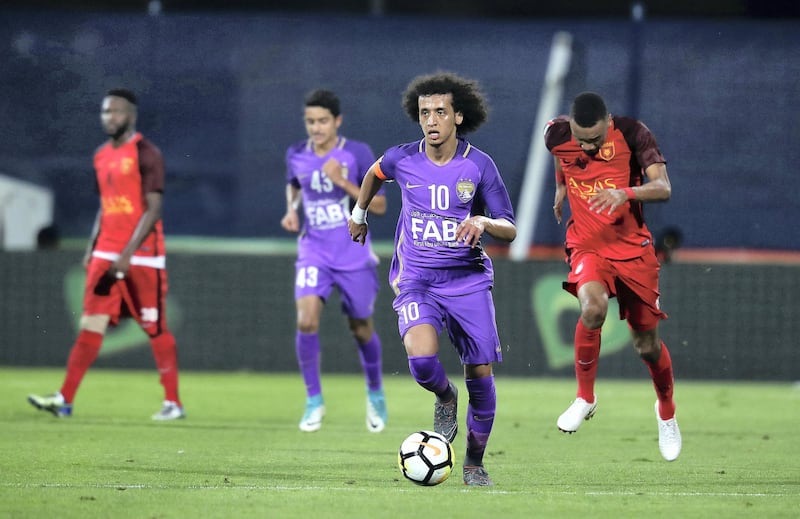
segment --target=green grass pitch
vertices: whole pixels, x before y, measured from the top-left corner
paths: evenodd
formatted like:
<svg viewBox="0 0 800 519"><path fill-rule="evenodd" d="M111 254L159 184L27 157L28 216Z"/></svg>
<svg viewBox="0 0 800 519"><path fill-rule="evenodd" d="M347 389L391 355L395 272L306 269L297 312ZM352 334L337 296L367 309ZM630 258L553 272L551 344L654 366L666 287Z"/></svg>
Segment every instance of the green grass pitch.
<svg viewBox="0 0 800 519"><path fill-rule="evenodd" d="M789 383L719 383L677 382L678 417L684 440L683 453L673 464L663 461L658 453L653 391L649 380L597 382L598 414L571 437L557 431L555 421L574 396L574 381L566 379L497 378L498 410L485 464L496 485L489 488L464 487L460 477L464 446L466 391L458 371L449 373L461 390L459 434L455 440L456 466L451 478L438 487L418 487L403 479L396 465L396 448L409 433L432 427L432 397L417 386L407 372L385 376L390 423L381 434L368 433L364 424L365 391L361 376L322 375L327 414L321 431L303 434L297 427L305 399L299 374L185 372L180 379L188 418L174 423L154 423L149 418L160 406L161 392L156 372L91 369L80 390L72 419L58 419L29 407L25 395L52 391L60 386L63 370L0 368L0 515L5 518L426 518L635 517L660 518L800 517L800 388Z"/></svg>

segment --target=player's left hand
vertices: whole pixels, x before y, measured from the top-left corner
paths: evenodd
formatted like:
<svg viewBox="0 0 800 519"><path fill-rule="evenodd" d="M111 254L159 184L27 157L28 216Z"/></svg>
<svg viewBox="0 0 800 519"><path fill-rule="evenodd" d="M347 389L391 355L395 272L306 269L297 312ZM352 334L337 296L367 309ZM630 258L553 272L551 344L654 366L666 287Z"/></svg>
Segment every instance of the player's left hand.
<svg viewBox="0 0 800 519"><path fill-rule="evenodd" d="M478 216L473 216L466 219L459 224L456 231L456 240L472 247L476 247L479 243L481 237L485 230L485 226L484 217Z"/></svg>
<svg viewBox="0 0 800 519"><path fill-rule="evenodd" d="M618 208L625 204L628 200L627 196L623 190L619 189L599 189L589 200L589 209L599 214L605 211L609 216Z"/></svg>
<svg viewBox="0 0 800 519"><path fill-rule="evenodd" d="M366 222L362 224L357 224L353 222L352 218L348 218L348 229L351 237L353 241L364 245L367 236L368 230L368 225Z"/></svg>

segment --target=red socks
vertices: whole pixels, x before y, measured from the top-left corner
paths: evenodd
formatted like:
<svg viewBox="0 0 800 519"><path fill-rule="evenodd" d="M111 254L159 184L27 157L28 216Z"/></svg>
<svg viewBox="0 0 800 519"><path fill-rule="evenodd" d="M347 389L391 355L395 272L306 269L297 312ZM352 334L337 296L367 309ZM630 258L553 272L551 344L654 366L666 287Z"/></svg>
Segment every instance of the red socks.
<svg viewBox="0 0 800 519"><path fill-rule="evenodd" d="M169 332L165 332L150 339L151 346L157 368L160 375L160 381L165 391L165 400L173 401L182 406L178 394L178 376L177 353L176 342L174 336Z"/></svg>
<svg viewBox="0 0 800 519"><path fill-rule="evenodd" d="M671 358L668 349L662 340L661 345L661 353L657 362L653 363L646 361L645 362L650 372L659 403L659 413L662 420L668 420L674 417L675 411L675 404L673 400L673 374Z"/></svg>
<svg viewBox="0 0 800 519"><path fill-rule="evenodd" d="M79 386L86 372L96 359L102 346L103 335L98 333L85 330L81 330L71 350L67 363L67 369L64 381L60 391L66 403L72 403Z"/></svg>
<svg viewBox="0 0 800 519"><path fill-rule="evenodd" d="M601 329L587 329L580 319L578 321L575 332L575 370L578 387L577 396L589 403L594 402L594 389L601 342ZM650 372L659 402L659 414L664 421L673 418L675 413L675 404L673 400L673 374L671 358L667 348L662 340L661 345L661 353L657 362L653 363L644 361Z"/></svg>
<svg viewBox="0 0 800 519"><path fill-rule="evenodd" d="M72 403L79 386L88 369L96 359L102 346L103 335L95 332L81 330L72 348L68 359L66 376L60 391L66 403ZM171 333L166 332L150 340L156 365L160 374L160 379L165 391L165 400L173 401L181 405L178 395L178 378L177 353L175 340Z"/></svg>
<svg viewBox="0 0 800 519"><path fill-rule="evenodd" d="M600 350L601 340L601 328L593 329L588 329L579 318L576 328L574 341L575 349L575 370L578 387L577 396L584 399L587 403L594 403L594 387Z"/></svg>

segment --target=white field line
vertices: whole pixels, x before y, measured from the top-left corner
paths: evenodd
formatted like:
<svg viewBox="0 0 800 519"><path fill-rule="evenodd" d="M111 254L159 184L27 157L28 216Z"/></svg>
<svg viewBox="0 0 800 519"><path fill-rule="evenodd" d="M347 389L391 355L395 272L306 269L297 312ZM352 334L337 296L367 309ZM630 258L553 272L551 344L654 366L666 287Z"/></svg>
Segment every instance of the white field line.
<svg viewBox="0 0 800 519"><path fill-rule="evenodd" d="M338 487L316 486L242 485L191 485L185 486L138 484L84 484L62 483L0 483L1 488L30 489L36 488L95 489L142 490L218 490L231 491L235 490L256 491L292 492L301 491L348 491L357 492L362 491L375 492L375 487L355 486ZM777 492L773 493L727 492L674 492L658 491L654 492L640 491L549 491L536 488L529 491L509 491L497 489L480 489L482 493L507 495L544 494L549 494L583 496L641 496L692 497L761 497L770 498L779 497L800 496L796 494ZM401 492L409 491L418 487L411 487L407 489L394 489ZM461 492L470 492L474 490L464 488Z"/></svg>

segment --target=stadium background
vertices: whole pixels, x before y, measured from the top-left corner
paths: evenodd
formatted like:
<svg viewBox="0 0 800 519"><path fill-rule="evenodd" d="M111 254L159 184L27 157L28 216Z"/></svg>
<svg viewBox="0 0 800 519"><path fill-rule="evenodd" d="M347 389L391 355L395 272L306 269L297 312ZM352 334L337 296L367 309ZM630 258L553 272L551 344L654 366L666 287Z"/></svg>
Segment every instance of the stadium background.
<svg viewBox="0 0 800 519"><path fill-rule="evenodd" d="M163 149L168 171L165 223L173 244L178 236L194 237L192 250L171 247L171 308L185 369L294 370L291 242L278 225L284 209L284 148L304 134L300 115L304 92L321 85L340 93L345 119L342 134L367 141L379 155L389 145L418 138L418 127L401 113L400 94L411 77L443 68L479 79L493 108L489 122L469 139L494 156L517 205L530 140L541 133L533 124L553 35L560 30L572 33L576 52L560 112L576 92L591 88L605 95L612 113L640 116L656 134L668 161L675 192L670 203L646 208L652 231L680 230L683 249L709 253L679 256L663 270L664 308L672 316L662 329L682 377L794 380L800 358L794 345L800 312L790 299L799 275L794 253L800 249L793 152L800 123L796 100L800 87L800 22L792 2L648 2L643 22L628 18L628 2L573 2L571 12L504 2L433 2L424 11L413 2L272 2L269 10L250 2L202 3L160 2L160 15L147 14L147 2L116 2L112 11L102 2L82 2L70 9L54 2L4 2L0 22L0 105L5 116L0 129L0 173L52 188L56 195L55 219L64 251L1 253L0 365L62 365L74 333L76 269L80 256L69 243L84 241L96 210L90 155L102 139L98 121L98 102L106 88L125 84L141 95L139 129ZM534 258L521 264L498 258L496 301L507 361L500 372L529 375L570 375L564 356L574 322L574 307L548 288L565 271L558 259ZM333 300L325 314L323 370L357 371L352 348ZM148 368L152 363L140 333L122 328L111 334L98 365ZM376 317L385 346L387 372L407 370L397 338L388 287L384 287ZM609 331L602 372L619 376L644 376L636 357ZM535 234L537 247L558 248L564 230L554 224L544 205ZM400 196L389 187L390 216L370 222L376 239L390 240ZM277 255L232 245L223 239L244 239L282 244Z"/></svg>

